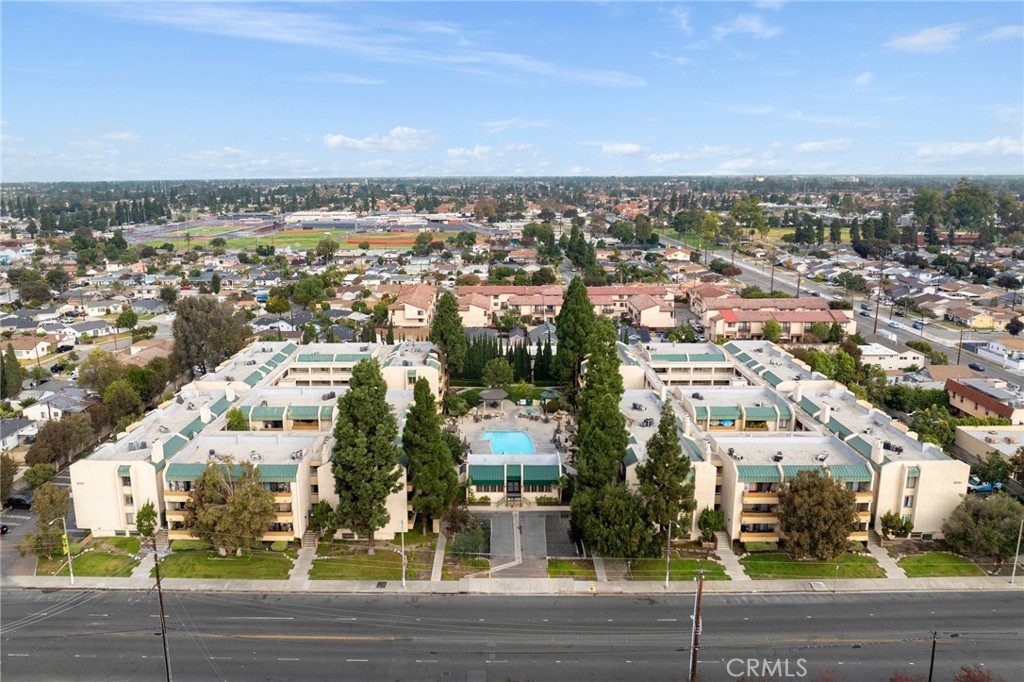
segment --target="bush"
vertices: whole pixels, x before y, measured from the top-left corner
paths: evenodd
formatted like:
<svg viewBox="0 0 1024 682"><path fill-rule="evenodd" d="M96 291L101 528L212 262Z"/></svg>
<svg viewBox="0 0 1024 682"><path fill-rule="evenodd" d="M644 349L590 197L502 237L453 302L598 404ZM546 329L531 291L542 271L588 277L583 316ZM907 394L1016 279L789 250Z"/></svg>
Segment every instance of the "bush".
<svg viewBox="0 0 1024 682"><path fill-rule="evenodd" d="M452 554L463 555L472 555L489 554L490 548L490 527L476 521L475 523L456 535L453 539L450 550Z"/></svg>
<svg viewBox="0 0 1024 682"><path fill-rule="evenodd" d="M539 506L556 506L560 504L559 498L551 496L540 496L535 499L536 504Z"/></svg>
<svg viewBox="0 0 1024 682"><path fill-rule="evenodd" d="M274 541L270 546L270 549L275 552L284 552L288 547L288 542L284 540Z"/></svg>
<svg viewBox="0 0 1024 682"><path fill-rule="evenodd" d="M205 541L196 539L186 539L182 540L175 540L171 542L171 549L174 551L207 550L212 548L211 544Z"/></svg>
<svg viewBox="0 0 1024 682"><path fill-rule="evenodd" d="M777 542L749 542L744 544L745 551L749 553L770 552L777 552L779 546Z"/></svg>

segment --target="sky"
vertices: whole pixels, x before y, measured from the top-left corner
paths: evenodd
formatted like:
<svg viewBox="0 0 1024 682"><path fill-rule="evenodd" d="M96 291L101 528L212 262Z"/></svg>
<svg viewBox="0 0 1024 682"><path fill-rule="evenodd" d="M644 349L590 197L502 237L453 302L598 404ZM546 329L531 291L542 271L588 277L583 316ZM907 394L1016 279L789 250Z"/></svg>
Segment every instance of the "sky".
<svg viewBox="0 0 1024 682"><path fill-rule="evenodd" d="M877 174L1024 174L1024 2L940 2L415 2L172 2L4 2L0 5L2 89L0 173L4 182L232 178L459 176Z"/></svg>

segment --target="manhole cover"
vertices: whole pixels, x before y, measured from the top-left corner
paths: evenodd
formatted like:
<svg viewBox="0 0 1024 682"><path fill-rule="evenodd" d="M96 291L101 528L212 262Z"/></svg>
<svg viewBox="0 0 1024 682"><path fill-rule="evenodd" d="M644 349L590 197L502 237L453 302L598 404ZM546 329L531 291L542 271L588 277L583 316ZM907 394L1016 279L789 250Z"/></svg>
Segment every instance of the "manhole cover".
<svg viewBox="0 0 1024 682"><path fill-rule="evenodd" d="M376 584L376 588L379 589L385 589L387 584L387 581L378 581Z"/></svg>

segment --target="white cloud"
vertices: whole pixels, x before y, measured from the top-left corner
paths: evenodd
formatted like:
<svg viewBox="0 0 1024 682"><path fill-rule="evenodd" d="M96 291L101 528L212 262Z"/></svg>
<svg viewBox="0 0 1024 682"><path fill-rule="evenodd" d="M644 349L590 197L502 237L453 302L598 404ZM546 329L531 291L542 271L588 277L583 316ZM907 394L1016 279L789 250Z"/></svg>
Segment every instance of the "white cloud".
<svg viewBox="0 0 1024 682"><path fill-rule="evenodd" d="M693 35L694 30L690 23L690 14L688 10L676 7L670 12L676 20L681 30L688 35Z"/></svg>
<svg viewBox="0 0 1024 682"><path fill-rule="evenodd" d="M549 125L546 121L514 118L509 118L482 124L486 131L491 134L502 132L509 129L532 128L544 128Z"/></svg>
<svg viewBox="0 0 1024 682"><path fill-rule="evenodd" d="M1019 39L1024 37L1024 25L1008 25L999 27L980 37L980 40L989 41L998 41Z"/></svg>
<svg viewBox="0 0 1024 682"><path fill-rule="evenodd" d="M887 42L886 46L894 50L919 53L930 53L941 52L953 48L958 41L961 33L965 28L963 24L956 23L931 27L922 30L917 33L894 37Z"/></svg>
<svg viewBox="0 0 1024 682"><path fill-rule="evenodd" d="M875 75L870 71L866 71L856 76L853 80L854 84L861 87L865 87L870 85L873 81Z"/></svg>
<svg viewBox="0 0 1024 682"><path fill-rule="evenodd" d="M477 144L472 148L449 148L446 152L449 159L458 160L466 160L487 161L494 155L495 151L492 147L484 145Z"/></svg>
<svg viewBox="0 0 1024 682"><path fill-rule="evenodd" d="M121 142L141 142L142 138L136 133L128 131L119 131L117 132L111 132L103 135L104 139Z"/></svg>
<svg viewBox="0 0 1024 682"><path fill-rule="evenodd" d="M715 40L721 40L732 33L748 34L758 38L772 38L777 36L783 31L780 27L767 24L760 15L746 14L735 17L732 21L722 24L716 25L713 29Z"/></svg>
<svg viewBox="0 0 1024 682"><path fill-rule="evenodd" d="M676 161L689 161L718 158L728 156L738 156L750 153L750 148L730 145L704 145L700 147L690 147L683 151L650 154L647 158L650 163L661 164Z"/></svg>
<svg viewBox="0 0 1024 682"><path fill-rule="evenodd" d="M942 160L978 156L996 157L1001 156L1024 156L1024 140L1004 136L981 142L948 142L928 143L921 146L916 153L917 158L927 160Z"/></svg>
<svg viewBox="0 0 1024 682"><path fill-rule="evenodd" d="M675 64L681 66L692 64L692 60L684 56L678 56L657 52L650 52L651 56L657 59Z"/></svg>
<svg viewBox="0 0 1024 682"><path fill-rule="evenodd" d="M641 145L634 143L603 143L601 146L601 151L604 155L615 158L619 157L630 156L646 153L649 149Z"/></svg>
<svg viewBox="0 0 1024 682"><path fill-rule="evenodd" d="M830 153L846 151L852 148L853 144L851 140L847 138L832 139L805 142L794 145L794 152L798 154L813 154Z"/></svg>
<svg viewBox="0 0 1024 682"><path fill-rule="evenodd" d="M353 151L371 152L386 151L406 151L425 147L438 137L430 131L425 129L419 129L403 126L396 126L383 136L374 134L363 138L354 138L339 134L326 134L323 138L324 144L329 147Z"/></svg>

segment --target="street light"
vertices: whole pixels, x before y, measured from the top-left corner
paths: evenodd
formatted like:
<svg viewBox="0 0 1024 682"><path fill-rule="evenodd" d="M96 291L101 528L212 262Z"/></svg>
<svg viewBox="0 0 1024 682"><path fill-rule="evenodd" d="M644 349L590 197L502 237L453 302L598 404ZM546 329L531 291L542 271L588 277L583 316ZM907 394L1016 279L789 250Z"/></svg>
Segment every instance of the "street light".
<svg viewBox="0 0 1024 682"><path fill-rule="evenodd" d="M73 562L70 550L70 541L68 536L65 517L61 516L60 519L55 519L46 524L49 526L53 525L57 520L61 520L63 531L63 544L67 554L70 580L70 585L74 586Z"/></svg>
<svg viewBox="0 0 1024 682"><path fill-rule="evenodd" d="M673 524L678 525L677 521L670 520L668 525L667 534L666 570L664 586L666 590L669 588L670 570L671 544L671 532Z"/></svg>

